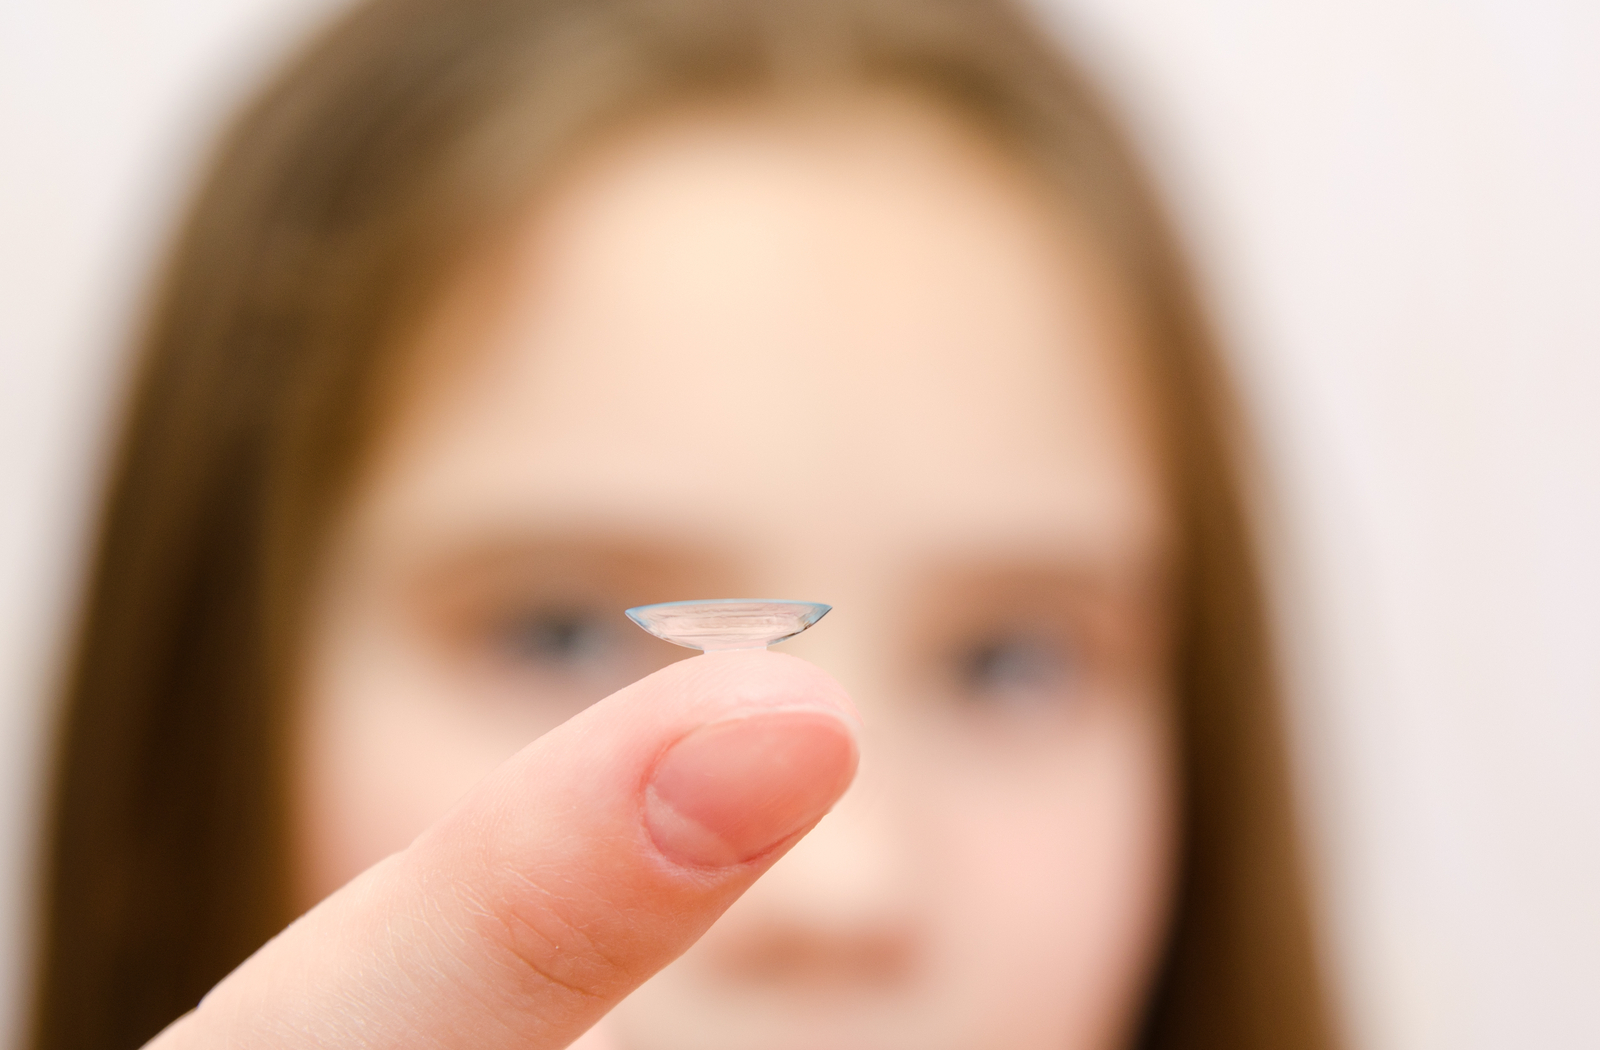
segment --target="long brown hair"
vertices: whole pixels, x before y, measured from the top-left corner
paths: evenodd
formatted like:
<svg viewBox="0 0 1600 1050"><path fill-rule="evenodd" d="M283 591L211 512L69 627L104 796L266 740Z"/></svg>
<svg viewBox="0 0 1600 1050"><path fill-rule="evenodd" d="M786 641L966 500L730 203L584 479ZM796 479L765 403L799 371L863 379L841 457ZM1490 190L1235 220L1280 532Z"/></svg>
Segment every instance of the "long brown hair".
<svg viewBox="0 0 1600 1050"><path fill-rule="evenodd" d="M398 334L474 240L503 220L588 137L671 104L800 88L893 86L920 92L953 111L1036 171L1089 222L1141 301L1174 452L1185 558L1179 667L1185 838L1173 925L1140 1040L1143 1048L1326 1049L1336 1044L1313 946L1259 583L1237 481L1234 413L1176 250L1131 155L1092 92L1021 14L997 0L372 0L336 24L250 106L223 142L154 298L105 506L61 717L32 1045L42 1049L137 1047L288 922L285 722L299 610L326 529L370 439Z"/></svg>

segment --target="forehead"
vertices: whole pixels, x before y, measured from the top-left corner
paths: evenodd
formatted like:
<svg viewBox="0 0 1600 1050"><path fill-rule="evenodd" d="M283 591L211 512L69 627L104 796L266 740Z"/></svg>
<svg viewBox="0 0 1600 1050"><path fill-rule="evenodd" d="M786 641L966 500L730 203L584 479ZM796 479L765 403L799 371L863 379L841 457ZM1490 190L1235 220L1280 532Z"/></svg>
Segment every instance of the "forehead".
<svg viewBox="0 0 1600 1050"><path fill-rule="evenodd" d="M700 114L657 124L598 149L467 274L421 338L422 371L379 472L388 513L444 532L493 518L509 527L675 531L734 547L924 546L1063 545L1123 554L1157 545L1165 521L1149 422L1136 371L1137 346L1122 294L1085 238L1024 177L950 121L903 99L840 108Z"/></svg>

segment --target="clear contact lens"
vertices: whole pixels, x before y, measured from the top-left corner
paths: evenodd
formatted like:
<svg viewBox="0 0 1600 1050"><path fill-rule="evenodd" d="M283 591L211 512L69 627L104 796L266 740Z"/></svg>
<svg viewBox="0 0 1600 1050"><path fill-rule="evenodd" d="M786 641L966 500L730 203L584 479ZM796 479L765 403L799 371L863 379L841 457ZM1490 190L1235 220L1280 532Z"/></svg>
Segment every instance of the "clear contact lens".
<svg viewBox="0 0 1600 1050"><path fill-rule="evenodd" d="M742 599L715 599L666 602L627 609L626 615L650 634L678 645L710 652L760 649L802 633L831 610L831 606L812 602Z"/></svg>

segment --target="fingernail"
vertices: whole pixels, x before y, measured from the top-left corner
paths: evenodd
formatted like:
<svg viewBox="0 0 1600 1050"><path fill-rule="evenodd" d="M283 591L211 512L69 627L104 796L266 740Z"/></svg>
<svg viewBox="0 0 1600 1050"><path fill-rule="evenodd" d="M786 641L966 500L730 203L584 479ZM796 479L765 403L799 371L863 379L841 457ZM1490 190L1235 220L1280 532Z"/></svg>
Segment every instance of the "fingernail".
<svg viewBox="0 0 1600 1050"><path fill-rule="evenodd" d="M707 725L685 736L663 756L646 791L645 821L658 848L671 859L690 866L723 867L753 859L820 819L849 785L857 763L856 744L843 721L823 712L788 711L767 713Z"/></svg>

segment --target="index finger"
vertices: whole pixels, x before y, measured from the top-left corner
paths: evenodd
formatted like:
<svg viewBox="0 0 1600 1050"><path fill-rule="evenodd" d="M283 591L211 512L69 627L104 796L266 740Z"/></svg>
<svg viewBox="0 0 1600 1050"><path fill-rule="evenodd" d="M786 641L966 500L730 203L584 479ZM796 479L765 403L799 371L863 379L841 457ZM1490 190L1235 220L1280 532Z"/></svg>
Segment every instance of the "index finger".
<svg viewBox="0 0 1600 1050"><path fill-rule="evenodd" d="M643 981L684 951L763 872L821 818L848 786L857 762L853 711L841 687L815 667L785 655L753 652L707 656L676 663L621 691L530 745L471 792L446 819L312 910L218 985L197 1008L148 1044L158 1050L220 1045L296 1050L303 1047L556 1048L568 1045Z"/></svg>

